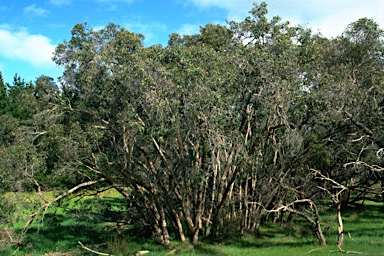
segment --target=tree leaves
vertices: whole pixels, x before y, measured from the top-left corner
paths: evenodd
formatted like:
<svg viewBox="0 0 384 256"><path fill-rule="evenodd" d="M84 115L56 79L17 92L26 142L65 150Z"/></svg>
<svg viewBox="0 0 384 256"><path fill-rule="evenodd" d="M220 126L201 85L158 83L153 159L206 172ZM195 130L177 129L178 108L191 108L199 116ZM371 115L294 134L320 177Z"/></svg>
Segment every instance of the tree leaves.
<svg viewBox="0 0 384 256"><path fill-rule="evenodd" d="M241 223L241 230L258 228L265 211L277 211L294 202L320 201L324 195L318 191L319 182L310 170L317 169L323 175L353 190L375 191L371 188L379 182L362 173L375 173L375 166L382 166L382 159L375 156L383 136L383 50L382 31L374 21L363 18L351 24L340 37L329 39L300 26L293 26L277 17L267 18L267 4L255 4L248 17L243 22L230 22L228 27L210 24L200 28L199 34L182 36L172 33L167 46L143 47L143 37L112 23L96 32L86 24L75 24L70 39L57 46L53 60L65 69L60 81L61 89L47 76L40 76L33 85L15 76L14 86L5 86L0 79L0 105L6 107L0 112L2 143L0 150L4 165L17 171L14 177L35 177L47 188L69 186L100 180L117 189L143 217L160 243L169 244L169 230L174 230L177 237L197 242L201 235L213 238L226 230L227 222ZM32 189L31 183L23 183L22 187Z"/></svg>

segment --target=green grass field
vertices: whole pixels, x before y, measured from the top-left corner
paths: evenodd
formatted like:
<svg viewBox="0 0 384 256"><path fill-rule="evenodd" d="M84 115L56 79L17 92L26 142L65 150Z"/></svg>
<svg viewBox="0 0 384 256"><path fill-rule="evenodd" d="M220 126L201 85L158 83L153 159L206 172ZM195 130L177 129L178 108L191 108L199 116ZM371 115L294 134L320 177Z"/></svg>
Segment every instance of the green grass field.
<svg viewBox="0 0 384 256"><path fill-rule="evenodd" d="M164 248L149 239L139 239L132 234L123 239L118 237L115 230L116 224L99 212L107 210L112 211L124 210L124 200L113 193L109 192L99 196L80 197L74 197L48 209L43 219L39 219L34 222L24 239L23 246L5 248L0 255L95 255L81 248L78 243L79 240L86 246L97 251L117 255L132 255L141 250L149 250L148 255L168 255L172 254L185 255L330 255L339 254L337 246L337 222L335 212L329 210L322 213L323 231L327 239L327 246L323 247L319 246L316 238L312 235L307 223L299 218L295 220L295 225L284 225L269 223L263 225L259 234L246 234L241 237L230 238L224 242L215 244L201 242L197 245L183 244L176 242L172 242L169 248ZM343 214L345 237L343 250L349 253L358 252L364 255L384 255L384 227L383 214L380 210L382 206L374 203L368 203L364 210L349 210ZM20 231L26 221L21 219L12 226L16 233ZM31 205L39 199L24 194L23 199ZM27 217L28 211L24 210L23 214Z"/></svg>

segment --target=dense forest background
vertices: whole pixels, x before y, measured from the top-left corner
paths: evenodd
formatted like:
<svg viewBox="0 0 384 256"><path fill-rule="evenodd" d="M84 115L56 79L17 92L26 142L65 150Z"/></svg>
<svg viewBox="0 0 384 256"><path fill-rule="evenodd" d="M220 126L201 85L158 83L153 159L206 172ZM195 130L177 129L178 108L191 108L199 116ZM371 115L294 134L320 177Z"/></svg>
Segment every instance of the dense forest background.
<svg viewBox="0 0 384 256"><path fill-rule="evenodd" d="M70 39L57 46L53 60L65 70L57 82L44 74L32 82L26 82L16 74L12 84L4 83L0 72L0 194L7 192L55 191L59 197L36 208L38 212L76 190L116 188L130 206L128 213L138 224L147 228L159 243L166 245L173 239L197 243L200 238L219 239L229 232L257 231L267 215L287 220L296 215L308 221L321 244L325 243L317 210L319 206L335 207L340 217L346 206L359 204L363 200L384 201L384 158L384 56L383 31L374 20L363 18L349 25L341 35L335 38L326 38L305 27L293 26L277 17L267 20L267 4L255 4L248 17L242 22L229 22L227 26L208 24L195 35L170 35L168 45L143 47L143 37L114 24L97 31L84 24L75 25ZM9 202L1 196L0 226L12 223ZM342 243L342 223L339 223L339 243Z"/></svg>

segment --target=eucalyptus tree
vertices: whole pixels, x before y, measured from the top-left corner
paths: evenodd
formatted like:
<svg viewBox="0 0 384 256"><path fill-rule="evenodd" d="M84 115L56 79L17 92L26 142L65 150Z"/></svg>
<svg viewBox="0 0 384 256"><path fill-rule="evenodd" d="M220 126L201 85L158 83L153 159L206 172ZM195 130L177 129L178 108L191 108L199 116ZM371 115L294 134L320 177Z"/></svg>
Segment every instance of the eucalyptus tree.
<svg viewBox="0 0 384 256"><path fill-rule="evenodd" d="M242 57L238 61L239 72L242 76L242 89L237 106L242 119L240 129L242 133L248 137L248 150L258 155L259 162L255 169L250 172L255 180L263 179L273 181L270 185L275 185L286 173L291 171L292 167L289 163L302 152L300 128L296 120L296 115L293 111L296 105L300 104L303 96L302 83L299 54L295 41L299 41L302 34L306 33L305 29L290 26L288 22L282 22L280 16L273 17L270 21L266 18L267 6L264 2L259 5L255 4L254 8L250 11L251 17L248 17L241 23L231 22L231 27L238 39L244 46L242 50ZM265 189L254 189L258 191L265 191L263 206L269 208L279 200L278 189L273 193Z"/></svg>
<svg viewBox="0 0 384 256"><path fill-rule="evenodd" d="M313 170L316 185L330 196L338 211L339 221L339 247L343 242L343 227L341 215L342 208L367 197L373 200L382 193L382 189L378 184L382 178L382 159L380 153L383 147L382 122L382 107L379 103L383 101L382 87L383 83L383 32L373 20L364 18L350 24L341 36L327 42L323 47L321 61L312 65L317 67L317 76L308 77L314 99L308 102L312 107L312 117L311 144L313 160L310 165Z"/></svg>
<svg viewBox="0 0 384 256"><path fill-rule="evenodd" d="M373 185L379 181L380 173L373 166L379 167L383 165L380 156L380 149L384 146L381 132L383 123L381 118L382 108L380 104L383 100L382 88L383 84L383 32L373 20L363 18L349 25L342 35L331 41L325 46L321 64L317 77L313 77L309 79L316 86L312 86L312 93L317 101L313 101L313 110L317 109L316 127L312 132L320 139L318 145L322 147L324 153L328 152L327 157L323 157L323 165L312 165L322 171L339 182L343 179L344 185L355 191L356 201L363 197L367 192L376 190Z"/></svg>
<svg viewBox="0 0 384 256"><path fill-rule="evenodd" d="M359 153L355 152L356 158L355 163L361 162L365 162L369 165L377 165L382 166L382 160L376 158L374 153L384 148L383 117L382 119L384 96L383 92L384 80L384 32L374 20L364 18L350 24L343 34L338 44L341 52L340 61L344 62L347 69L349 80L348 92L343 109L344 114L349 123L353 124L359 131L353 138L358 142L358 136L368 137L368 141L359 145Z"/></svg>
<svg viewBox="0 0 384 256"><path fill-rule="evenodd" d="M210 25L202 29L197 41L192 43L185 38L179 38L179 42L164 48L157 46L146 48L142 46L143 35L132 33L111 23L105 29L94 31L84 25L76 25L72 32L72 38L57 47L54 60L65 68L62 79L64 100L62 106L71 121L66 128L77 146L71 151L76 151L76 158L84 177L95 180L101 177L120 192L135 206L160 242L167 245L169 241L169 225L183 242L187 237L193 242L197 242L202 230L212 224L211 234L216 234L224 207L231 189L241 168L241 157L243 153L243 138L235 127L236 114L233 105L237 96L233 92L236 80L234 56L221 50L227 44L215 40L214 32L226 31L226 40L231 42L230 31L224 27Z"/></svg>
<svg viewBox="0 0 384 256"><path fill-rule="evenodd" d="M167 46L143 47L144 37L113 24L96 31L84 24L74 25L71 39L60 44L55 50L54 61L65 69L60 81L62 88L58 90L49 77L41 76L32 91L34 98L29 129L20 134L30 139L33 150L32 165L41 170L35 175L31 168L27 173L37 187L66 186L68 193L86 186L111 186L121 193L141 217L141 223L150 230L160 243L168 245L172 231L181 241L189 240L196 243L202 235L215 239L225 232L257 230L266 212L290 212L304 217L312 226L321 244L325 244L321 229L316 205L327 192L339 196L329 185L341 184L343 192L352 188L360 192L377 189L377 181L372 178L381 167L382 139L382 32L372 20L364 19L350 25L341 37L330 40L301 27L292 26L278 17L267 20L267 4L255 4L248 17L243 22L230 22L228 27L210 24L200 28L200 34L185 36L171 35ZM336 205L343 201L336 198ZM10 135L5 128L2 133Z"/></svg>

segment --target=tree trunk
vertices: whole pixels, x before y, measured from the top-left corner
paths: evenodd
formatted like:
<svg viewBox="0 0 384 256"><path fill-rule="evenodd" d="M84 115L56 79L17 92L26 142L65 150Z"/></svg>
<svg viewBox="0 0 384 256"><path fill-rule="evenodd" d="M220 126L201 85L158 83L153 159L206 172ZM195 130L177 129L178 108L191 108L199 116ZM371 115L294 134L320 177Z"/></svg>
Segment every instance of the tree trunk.
<svg viewBox="0 0 384 256"><path fill-rule="evenodd" d="M343 245L344 236L343 229L343 224L341 216L341 204L340 202L337 206L337 210L338 210L337 214L338 222L338 247L344 246Z"/></svg>
<svg viewBox="0 0 384 256"><path fill-rule="evenodd" d="M317 208L311 201L305 200L299 200L300 202L298 203L308 202L312 205L314 212L314 220L308 216L304 213L300 211L294 209L290 207L286 207L286 210L290 211L290 212L302 217L306 219L311 224L315 234L317 237L321 245L324 246L326 245L326 241L321 229Z"/></svg>
<svg viewBox="0 0 384 256"><path fill-rule="evenodd" d="M313 227L315 231L315 233L317 237L318 238L321 245L324 246L326 245L326 241L321 228L320 223L317 219L314 226L315 227Z"/></svg>
<svg viewBox="0 0 384 256"><path fill-rule="evenodd" d="M229 181L225 190L223 194L222 193L222 198L215 210L215 213L213 218L212 231L210 235L211 237L211 239L214 239L216 237L218 228L219 226L220 216L221 212L224 207L225 203L228 198L229 193L232 185L235 181L237 176L238 176L239 171L240 170L235 167L234 166L235 169L230 180ZM231 152L234 153L234 152L235 151Z"/></svg>
<svg viewBox="0 0 384 256"><path fill-rule="evenodd" d="M179 237L181 241L181 242L185 242L185 236L183 231L183 227L178 213L177 215L176 212L172 215L174 215L177 228L177 230Z"/></svg>
<svg viewBox="0 0 384 256"><path fill-rule="evenodd" d="M211 220L212 215L214 206L215 204L215 199L217 195L217 180L218 172L220 169L220 163L218 158L219 154L219 152L218 152L216 164L213 169L212 186L211 190L212 190L211 194L209 210L206 212L208 212L207 216L205 220L205 234L207 237L210 232L210 227L212 223Z"/></svg>

